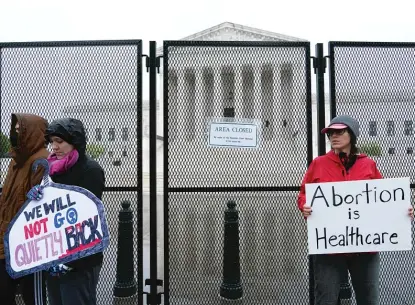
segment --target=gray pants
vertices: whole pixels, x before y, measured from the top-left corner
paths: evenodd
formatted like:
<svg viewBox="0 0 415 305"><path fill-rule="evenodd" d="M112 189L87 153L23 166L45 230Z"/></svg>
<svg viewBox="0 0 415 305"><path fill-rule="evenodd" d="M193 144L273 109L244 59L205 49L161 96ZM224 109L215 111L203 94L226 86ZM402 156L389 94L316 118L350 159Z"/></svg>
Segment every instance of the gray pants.
<svg viewBox="0 0 415 305"><path fill-rule="evenodd" d="M314 255L314 264L315 286L315 305L337 305L340 291L340 284L342 279L342 275L349 271L351 276L352 284L355 294L357 305L379 305L379 273L380 261L379 254L363 253L347 255L338 254L332 255Z"/></svg>
<svg viewBox="0 0 415 305"><path fill-rule="evenodd" d="M97 305L96 290L100 271L102 266L100 264L99 266L87 268L80 270L71 271L60 277L55 277L48 274L47 281L47 287L49 302L50 305Z"/></svg>

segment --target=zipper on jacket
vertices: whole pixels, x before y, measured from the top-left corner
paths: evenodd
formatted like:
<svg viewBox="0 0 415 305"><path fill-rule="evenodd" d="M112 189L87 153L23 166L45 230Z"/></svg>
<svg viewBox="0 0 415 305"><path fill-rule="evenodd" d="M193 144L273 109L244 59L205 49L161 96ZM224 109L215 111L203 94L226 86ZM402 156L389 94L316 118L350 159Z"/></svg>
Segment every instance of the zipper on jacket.
<svg viewBox="0 0 415 305"><path fill-rule="evenodd" d="M344 181L348 181L348 173L349 175L348 171L344 170L346 169L344 167L342 170L342 175L344 179Z"/></svg>

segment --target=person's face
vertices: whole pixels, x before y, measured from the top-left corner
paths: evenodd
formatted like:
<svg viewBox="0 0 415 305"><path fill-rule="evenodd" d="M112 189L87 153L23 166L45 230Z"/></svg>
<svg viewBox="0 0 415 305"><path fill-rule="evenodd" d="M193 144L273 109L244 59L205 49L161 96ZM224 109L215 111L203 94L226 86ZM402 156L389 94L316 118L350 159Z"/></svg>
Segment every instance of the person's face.
<svg viewBox="0 0 415 305"><path fill-rule="evenodd" d="M346 127L343 129L330 129L327 133L329 139L331 144L331 147L336 150L343 150L346 148L350 147L351 143L351 137Z"/></svg>
<svg viewBox="0 0 415 305"><path fill-rule="evenodd" d="M18 141L19 135L19 130L20 128L19 123L16 123L12 129L11 127L10 136L10 143L13 148L17 147L18 145L19 139Z"/></svg>
<svg viewBox="0 0 415 305"><path fill-rule="evenodd" d="M74 149L74 146L65 141L61 138L57 136L51 136L50 139L51 146L53 151L58 159L62 159L63 158Z"/></svg>

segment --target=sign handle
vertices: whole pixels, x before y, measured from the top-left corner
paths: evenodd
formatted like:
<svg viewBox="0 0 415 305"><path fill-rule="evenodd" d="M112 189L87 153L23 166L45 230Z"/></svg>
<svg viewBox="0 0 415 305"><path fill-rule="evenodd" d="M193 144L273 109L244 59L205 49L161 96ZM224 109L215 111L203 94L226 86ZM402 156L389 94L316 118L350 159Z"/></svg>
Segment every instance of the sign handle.
<svg viewBox="0 0 415 305"><path fill-rule="evenodd" d="M35 305L43 305L44 302L43 297L43 288L42 271L41 271L34 273L34 283L35 301ZM50 182L49 171L49 164L47 160L45 159L36 159L32 166L32 172L36 172L39 166L42 166L44 169L44 174L40 185L44 186L48 186L49 182Z"/></svg>
<svg viewBox="0 0 415 305"><path fill-rule="evenodd" d="M49 172L49 164L47 160L45 159L39 159L35 160L32 166L32 171L35 172L36 172L39 166L42 166L44 169L44 175L42 179L42 181L40 185L44 186L48 186L50 181Z"/></svg>

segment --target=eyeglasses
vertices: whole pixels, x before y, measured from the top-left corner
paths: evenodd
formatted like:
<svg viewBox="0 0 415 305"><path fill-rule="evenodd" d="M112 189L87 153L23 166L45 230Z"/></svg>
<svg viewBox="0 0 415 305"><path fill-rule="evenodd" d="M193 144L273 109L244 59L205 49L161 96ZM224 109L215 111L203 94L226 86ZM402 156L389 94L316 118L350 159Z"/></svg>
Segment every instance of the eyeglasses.
<svg viewBox="0 0 415 305"><path fill-rule="evenodd" d="M330 137L335 134L338 135L343 135L347 130L347 128L343 128L345 129L332 129L327 131L327 136Z"/></svg>

